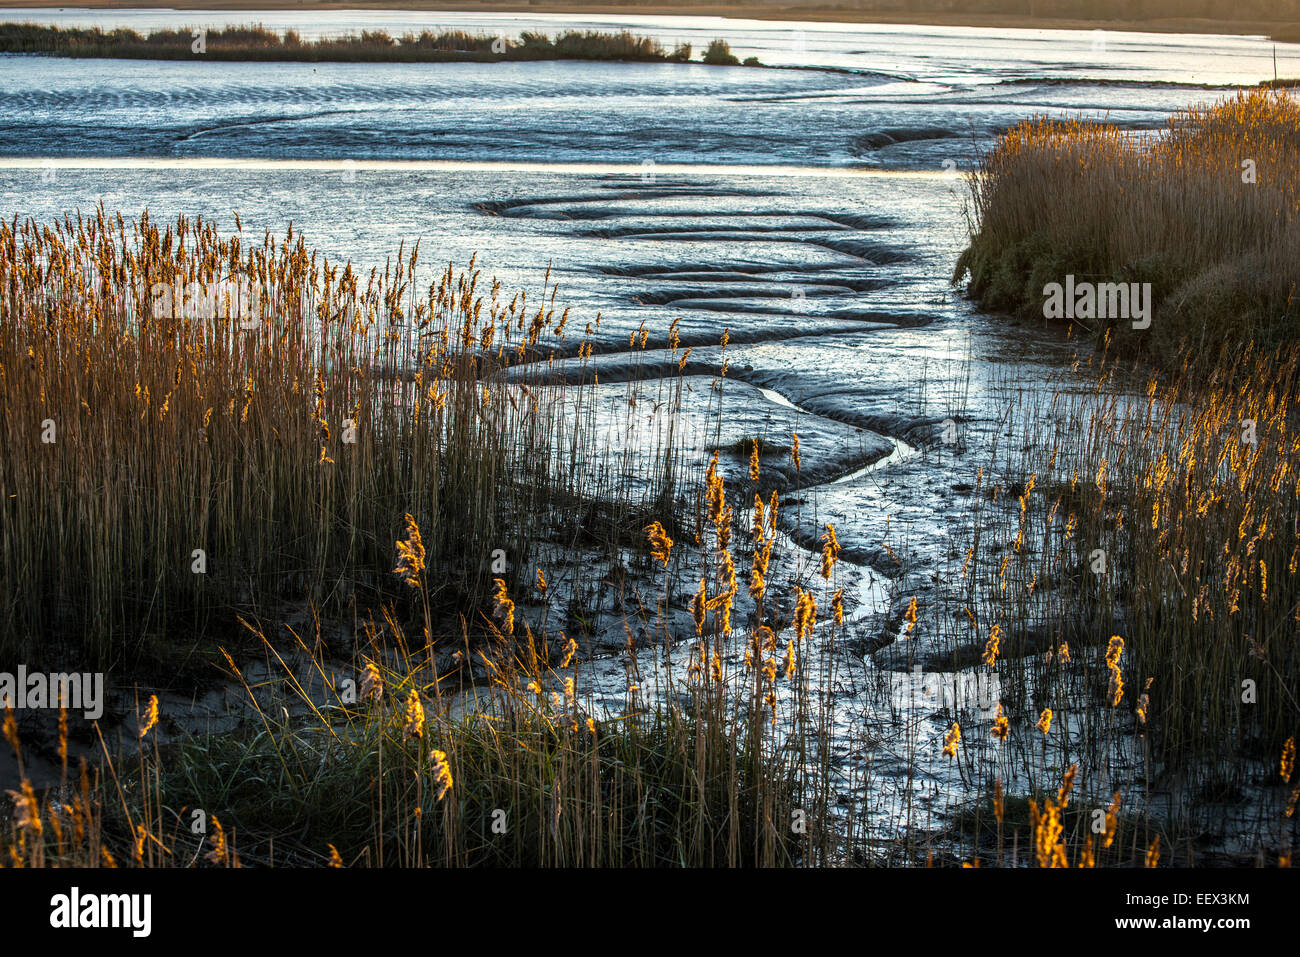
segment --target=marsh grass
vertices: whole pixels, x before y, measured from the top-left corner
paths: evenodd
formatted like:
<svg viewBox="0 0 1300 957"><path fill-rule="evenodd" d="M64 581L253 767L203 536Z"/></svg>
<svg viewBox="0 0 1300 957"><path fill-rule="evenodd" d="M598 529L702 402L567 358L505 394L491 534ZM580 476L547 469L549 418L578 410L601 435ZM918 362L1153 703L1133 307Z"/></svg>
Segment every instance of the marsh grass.
<svg viewBox="0 0 1300 957"><path fill-rule="evenodd" d="M1045 285L1073 274L1079 281L1151 283L1156 306L1150 329L1138 331L1122 320L1081 323L1099 344L1109 333L1120 347L1141 351L1149 360L1177 368L1186 356L1212 367L1221 348L1248 346L1267 352L1293 341L1300 330L1300 302L1294 294L1300 279L1300 107L1289 93L1250 89L1217 105L1190 108L1174 115L1163 132L1135 133L1102 123L1034 119L1015 126L983 160L972 178L972 240L956 267L955 279L969 275L971 292L985 306L1041 319Z"/></svg>
<svg viewBox="0 0 1300 957"><path fill-rule="evenodd" d="M156 704L146 708L137 737L113 754L106 746L99 776L81 793L65 785L37 794L26 781L3 844L10 863L20 866L117 863L141 866L243 865L792 866L839 861L844 835L831 825L826 784L830 776L831 701L804 680L806 669L829 675L843 621L836 610L814 635L817 613L811 585L786 612L761 589L752 628L733 620L742 537L749 539L749 560L765 570L776 538L776 500L733 523L735 499L711 464L703 488L704 527L695 546L675 543L658 521L643 530L650 568L625 627L627 681L619 702L586 681L576 643L547 631L546 613L522 615L503 580L497 580L491 602L474 615L489 640L474 642L467 617L451 636L430 617L427 534L409 517L397 546L403 584L424 612L410 632L390 609L358 623L350 661L328 660L319 640L272 641L258 624L244 623L270 668L258 678L224 654L226 676L247 695L247 714L237 730L158 743ZM670 625L671 588L684 550L696 553L684 568L702 575L687 634ZM824 595L837 587L831 545L820 563ZM665 657L643 675L637 634ZM208 814L208 830L196 837L186 828L197 808ZM76 814L95 820L68 838ZM5 734L22 754L9 712ZM672 650L682 642L692 643L674 667ZM737 645L744 647L743 666L731 666Z"/></svg>
<svg viewBox="0 0 1300 957"><path fill-rule="evenodd" d="M0 23L0 52L99 58L267 61L414 62L574 60L672 62L687 62L692 54L689 43L669 51L653 39L627 32L568 31L554 36L525 32L517 39L456 31L409 33L394 37L381 30L304 41L293 29L281 34L260 25L226 27L204 31L202 50L195 49L197 29L157 30L145 36L125 27L112 30L71 28L22 23Z"/></svg>
<svg viewBox="0 0 1300 957"><path fill-rule="evenodd" d="M980 860L980 866L1125 867L1142 867L1155 834L1149 818L1128 814L1118 800L1102 804L1103 816L1098 823L1093 805L1075 798L1060 806L1060 790L1037 790L1031 795L998 797L995 791L951 814L951 826L964 833L970 841L972 860ZM1049 825L1044 813L1052 807L1049 802L1057 804L1055 818ZM1044 856L1046 863L1037 856L1040 849L1052 852Z"/></svg>
<svg viewBox="0 0 1300 957"><path fill-rule="evenodd" d="M574 335L550 285L539 300L486 283L472 261L464 272L449 265L423 286L417 278L418 248L401 248L384 266L363 274L309 250L302 236L220 235L211 222L114 219L102 210L85 219L0 225L0 435L7 452L0 460L0 595L0 647L8 661L167 671L211 661L217 643L237 640L236 612L275 619L285 604L313 604L325 614L346 618L387 603L408 616L421 610L393 573L393 542L402 537L404 513L423 527L428 587L421 599L454 623L455 613L483 600L500 557L515 571L527 568L532 547L584 498L600 500L587 534L615 538L626 514L673 496L671 474L649 477L652 501L631 501L632 485L576 463L600 459L605 449L581 390L539 383L549 368L590 352L585 335ZM653 459L671 471L675 463L667 452Z"/></svg>
<svg viewBox="0 0 1300 957"><path fill-rule="evenodd" d="M709 44L703 56L703 62L712 65L719 65L732 66L740 64L740 60L732 54L728 42L722 39L713 39Z"/></svg>
<svg viewBox="0 0 1300 957"><path fill-rule="evenodd" d="M224 662L227 680L246 691L252 712L237 730L158 743L156 698L145 711L134 746L103 753L72 785L60 721L63 782L38 794L24 776L4 848L11 865L467 864L768 865L799 863L827 853L829 834L810 845L790 824L796 805L815 823L826 802L810 794L809 760L817 746L775 733L775 643L761 642L753 680L725 690L720 671L695 672L684 695L630 685L624 709L611 716L577 697L573 646L556 662L558 638L516 620L507 580L490 571L498 547L522 577L538 542L571 546L566 519L620 563L633 535L630 526L662 508L674 529L684 483L672 425L681 401L681 376L661 374L650 393L667 414L639 433L649 468L592 471L591 461L618 461L617 437L634 430L562 371L564 355L590 358L592 342L566 340L553 288L538 301L480 289L479 271L445 268L423 292L417 282L418 250L405 250L367 276L309 253L301 235L253 242L198 220L129 222L100 210L93 218L0 226L0 372L4 377L3 436L14 453L0 464L4 501L5 657L19 660L103 662L134 677L173 667L179 655ZM287 604L356 623L347 683L320 638L271 641L260 620L278 620ZM639 624L668 646L669 575L660 597L635 601ZM702 646L728 637L726 578ZM256 651L283 674L252 681L238 663ZM806 722L810 696L796 691L793 720ZM6 711L5 734L23 766L16 725ZM211 815L198 839L188 829L195 809ZM286 663L291 652L305 657L314 682ZM203 548L207 567L196 573L191 545ZM620 405L632 409L637 387L630 381Z"/></svg>
<svg viewBox="0 0 1300 957"><path fill-rule="evenodd" d="M514 618L514 606L502 584L492 611L483 615L496 641L475 649L462 625L459 668L446 672L418 637L407 636L392 614L366 622L357 633L355 659L342 672L306 640L287 650L250 624L274 669L267 678L253 680L227 655L228 674L248 695L248 717L234 732L183 739L160 747L147 707L136 740L105 759L98 775L63 784L38 795L25 780L3 847L10 865L261 866L323 865L398 866L786 866L824 861L828 848L823 819L805 733L792 738L775 730L774 663L754 661L750 679L732 683L709 660L712 643L724 639L718 617L700 645L704 666L665 686L643 687L634 677L613 711L574 689L581 667L571 645L556 656L549 636ZM793 699L780 707L796 721L806 720L811 698L792 683ZM204 810L208 827L196 837L189 826L195 810ZM474 680L463 665L472 658L486 666L486 678ZM21 760L21 748L7 712L5 733ZM407 586L420 593L427 587L417 574ZM797 812L806 816L806 828L792 826Z"/></svg>
<svg viewBox="0 0 1300 957"><path fill-rule="evenodd" d="M974 644L998 627L1003 699L1022 727L1045 707L1057 712L1060 731L1041 736L1042 755L1022 754L1026 767L1080 763L1080 784L1094 795L1122 787L1130 803L1158 813L1173 838L1224 826L1212 808L1233 796L1258 793L1264 801L1252 824L1265 839L1278 841L1276 805L1288 801L1286 782L1269 770L1300 722L1295 690L1300 674L1300 600L1295 408L1300 389L1300 353L1293 346L1271 354L1244 352L1207 380L1189 370L1163 377L1100 354L1090 355L1058 382L1008 395L1004 431L1021 439L998 450L981 474L971 534L960 575ZM1113 664L1102 659L1120 637Z"/></svg>
<svg viewBox="0 0 1300 957"><path fill-rule="evenodd" d="M1075 366L1041 388L1006 389L998 432L1015 440L995 443L979 474L960 577L964 604L951 617L969 622L968 642L978 648L996 626L1002 635L998 666L1008 710L1026 727L1045 706L1056 711L1061 733L1019 746L1026 767L1080 763L1080 783L1095 799L1121 787L1151 836L1159 813L1167 848L1205 832L1289 846L1295 823L1273 813L1296 799L1274 764L1300 722L1300 604L1296 413L1300 384L1295 288L1300 276L1300 109L1288 93L1252 90L1213 106L1182 111L1158 134L1134 134L1103 124L1033 120L1011 130L972 176L972 239L955 272L985 306L1041 318L1044 285L1074 274L1078 280L1152 283L1156 304L1150 329L1134 330L1127 321L1079 322L1068 331L1089 337Z"/></svg>
<svg viewBox="0 0 1300 957"><path fill-rule="evenodd" d="M872 772L870 759L841 770L831 756L836 745L895 755L900 745L869 735L857 743L835 719L836 647L841 641L835 536L827 533L817 574L777 586L743 572L768 565L772 510L741 506L711 465L702 493L699 537L674 543L661 524L647 529L652 573L628 629L627 683L620 702L583 690L584 664L539 621L519 617L504 582L479 617L492 640L471 643L466 622L454 637L425 619L412 633L389 613L360 624L349 662L325 659L319 642L300 640L287 650L256 625L247 626L272 668L258 680L227 657L226 673L246 691L250 713L237 730L159 745L150 732L106 760L89 785L18 791L4 850L12 864L283 866L501 865L764 866L865 863L1003 866L1147 866L1194 858L1187 832L1151 815L1150 773L1119 781L1128 770L1109 766L1116 748L1171 747L1166 715L1177 695L1212 694L1213 670L1218 651L1185 649L1178 634L1130 626L1115 661L1126 692L1115 702L1095 641L1075 640L1071 655L1041 655L1020 627L1116 613L1114 603L1091 595L1082 581L1034 589L1034 575L1068 560L1032 544L1040 534L1064 553L1095 527L1115 531L1091 492L1048 477L1015 483L1024 525L985 523L986 542L1018 537L1024 560L970 558L972 607L991 608L1005 634L998 666L1014 731L997 766L1028 760L1023 698L1054 707L1067 733L1046 737L1026 793L989 793L932 818ZM687 641L686 665L642 675L633 628L645 626L663 648ZM670 585L684 571L702 576L691 608L693 635L669 623ZM1068 458L1033 443L1007 453L1010 476L1042 454L1070 472ZM735 605L744 576L756 611L742 626ZM899 801L884 835L868 819L881 803ZM413 560L406 583L420 604L429 579ZM208 833L194 836L187 826L196 807L209 812ZM1166 482L1151 492L1174 502L1182 486ZM1264 842L1286 846L1270 813ZM1115 391L1113 383L1086 394L1104 405ZM1128 418L1149 425L1153 417L1139 401ZM1081 435L1084 420L1063 418L1064 435ZM1145 718L1135 718L1130 704L1143 693ZM744 646L743 667L728 665L737 644ZM404 545L427 538L408 524ZM458 644L457 667L447 670L447 651ZM1060 792L1049 778L1069 764ZM1260 763L1276 778L1276 751ZM1152 658L1156 685L1140 680ZM1044 422L1043 408L1031 407L1020 413ZM1165 535L1197 531L1171 522ZM1107 491L1117 489L1119 469L1108 473ZM958 760L969 764L974 752L961 745ZM1053 524L1067 502L1075 515ZM1233 615L1211 596L1216 614ZM419 632L439 634L430 648ZM853 794L846 809L832 798Z"/></svg>

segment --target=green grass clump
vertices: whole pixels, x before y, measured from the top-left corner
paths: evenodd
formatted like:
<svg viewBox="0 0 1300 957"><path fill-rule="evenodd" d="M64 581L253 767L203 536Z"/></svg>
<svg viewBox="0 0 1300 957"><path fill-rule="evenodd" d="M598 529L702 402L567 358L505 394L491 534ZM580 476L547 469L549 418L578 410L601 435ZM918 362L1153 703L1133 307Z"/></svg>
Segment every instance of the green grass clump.
<svg viewBox="0 0 1300 957"><path fill-rule="evenodd" d="M1108 337L1162 365L1179 364L1187 351L1210 360L1223 348L1274 349L1296 340L1300 329L1300 214L1300 105L1287 93L1252 90L1214 106L1188 109L1174 116L1161 135L1133 134L1105 124L1034 119L1012 129L973 173L972 239L955 270L954 280L969 277L969 290L984 306L1042 320L1046 283L1063 283L1067 275L1093 283L1150 283L1155 306L1150 328L1138 330L1125 317L1075 321L1099 342Z"/></svg>
<svg viewBox="0 0 1300 957"><path fill-rule="evenodd" d="M731 53L729 45L724 39L713 39L709 44L703 57L703 62L712 65L739 65L739 59Z"/></svg>

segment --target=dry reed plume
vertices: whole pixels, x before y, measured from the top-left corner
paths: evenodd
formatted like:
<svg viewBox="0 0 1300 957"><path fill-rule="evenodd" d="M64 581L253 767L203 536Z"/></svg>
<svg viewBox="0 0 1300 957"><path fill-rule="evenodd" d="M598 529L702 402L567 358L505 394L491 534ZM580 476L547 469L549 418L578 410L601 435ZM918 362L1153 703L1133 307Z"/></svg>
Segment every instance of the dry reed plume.
<svg viewBox="0 0 1300 957"><path fill-rule="evenodd" d="M1109 332L1161 363L1177 366L1190 349L1196 360L1212 363L1221 347L1251 345L1264 351L1294 341L1300 329L1300 303L1295 297L1300 271L1300 106L1291 94L1253 89L1213 106L1191 108L1172 116L1165 131L1137 134L1106 124L1038 118L1012 128L973 175L973 239L956 267L956 279L969 273L971 291L985 306L1041 317L1045 285L1073 274L1079 281L1151 283L1155 304L1151 328L1136 332L1124 321L1081 321L1099 343Z"/></svg>
<svg viewBox="0 0 1300 957"><path fill-rule="evenodd" d="M418 250L402 248L385 266L364 274L314 253L292 228L283 239L219 233L212 222L113 218L103 211L42 226L34 222L0 224L0 443L0 527L0 647L10 659L103 665L174 664L217 637L231 638L235 611L272 614L280 601L309 601L334 612L389 600L420 602L397 578L429 583L422 599L444 609L479 602L489 588L491 553L499 548L520 569L550 507L579 495L572 461L591 452L588 412L581 399L564 400L564 388L533 385L526 369L506 383L507 369L534 360L537 377L587 343L566 338L552 291L538 299L486 285L474 263L460 274L449 265L423 289L417 279ZM394 576L393 541L408 543Z"/></svg>

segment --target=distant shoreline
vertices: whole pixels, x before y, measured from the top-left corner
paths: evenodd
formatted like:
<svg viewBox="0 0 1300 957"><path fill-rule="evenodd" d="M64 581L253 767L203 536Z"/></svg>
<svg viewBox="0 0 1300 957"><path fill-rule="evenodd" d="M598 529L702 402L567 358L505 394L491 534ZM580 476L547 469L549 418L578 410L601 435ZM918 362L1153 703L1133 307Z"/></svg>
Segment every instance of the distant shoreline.
<svg viewBox="0 0 1300 957"><path fill-rule="evenodd" d="M647 4L560 2L518 0L502 2L479 2L475 0L442 0L433 3L420 0L383 0L379 2L316 2L260 0L133 0L128 7L112 0L77 0L71 3L54 0L0 0L0 9L27 8L67 10L85 8L109 11L128 9L189 10L219 12L298 12L354 10L420 11L454 13L502 13L597 16L604 15L721 17L740 19L867 24L963 27L1041 30L1105 30L1129 32L1246 35L1300 39L1300 24L1293 21L1223 20L1204 18L1177 18L1150 20L1028 18L997 14L904 12L876 12L829 5L807 6L754 3L733 5L657 2Z"/></svg>
<svg viewBox="0 0 1300 957"><path fill-rule="evenodd" d="M260 25L241 25L193 30L189 27L155 30L144 35L130 28L114 29L66 27L0 21L0 53L59 57L164 60L205 59L238 62L513 62L547 60L573 60L690 63L693 50L691 44L680 44L670 50L654 39L625 32L567 31L555 36L525 31L517 39L456 31L405 33L395 37L382 30L305 40L293 29L280 33ZM740 66L725 40L715 39L706 48L701 62L708 65ZM745 60L744 66L762 66L756 57Z"/></svg>

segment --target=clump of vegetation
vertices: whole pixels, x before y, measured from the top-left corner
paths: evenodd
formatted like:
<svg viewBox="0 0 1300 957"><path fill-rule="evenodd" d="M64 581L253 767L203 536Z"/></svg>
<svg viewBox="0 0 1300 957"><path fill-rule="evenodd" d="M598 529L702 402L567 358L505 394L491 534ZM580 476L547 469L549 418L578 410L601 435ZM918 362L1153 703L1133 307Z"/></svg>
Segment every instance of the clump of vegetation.
<svg viewBox="0 0 1300 957"><path fill-rule="evenodd" d="M1003 700L1022 722L1053 711L1068 729L1041 742L1063 764L1076 760L1093 788L1116 778L1118 767L1136 768L1149 805L1157 792L1169 799L1166 819L1197 833L1204 825L1180 794L1211 803L1261 787L1293 810L1299 788L1290 773L1276 774L1277 755L1291 750L1300 715L1300 680L1300 485L1295 470L1300 392L1300 303L1300 106L1286 93L1252 89L1219 104L1178 113L1161 134L1132 134L1104 124L1034 120L1012 129L973 174L972 240L955 270L981 304L1043 321L1046 286L1072 275L1080 282L1151 283L1155 304L1149 328L1134 328L1128 317L1075 318L1069 330L1091 336L1087 354L1056 383L1008 393L1004 430L1018 440L997 448L977 479L971 541L959 556L962 603L952 616L1002 677ZM1131 366L1110 358L1115 350L1138 360Z"/></svg>
<svg viewBox="0 0 1300 957"><path fill-rule="evenodd" d="M1135 763L1167 781L1253 783L1261 761L1271 761L1300 725L1300 641L1300 479L1294 467L1300 447L1295 418L1300 395L1300 350L1293 345L1275 353L1241 351L1224 359L1208 382L1188 364L1178 375L1140 379L1103 355L1093 389L1069 382L1011 399L1005 428L1024 438L998 455L983 479L1010 508L983 508L960 574L969 582L970 607L988 609L983 621L970 618L977 640L999 633L997 653L1027 706L1065 711L1073 700L1093 700L1102 706L1087 751L1092 775L1105 773L1118 729L1132 728L1142 741Z"/></svg>
<svg viewBox="0 0 1300 957"><path fill-rule="evenodd" d="M544 35L529 33L521 34L520 57L527 58L606 60L667 60L673 58L657 41L650 38L637 36L627 31L614 34L591 31L568 31L552 39Z"/></svg>
<svg viewBox="0 0 1300 957"><path fill-rule="evenodd" d="M749 640L741 672L723 668L736 589L731 520L721 479L709 469L708 495L719 588L708 598L704 580L692 611L696 644L684 675L666 677L680 693L662 694L630 669L621 707L581 693L577 642L535 631L517 612L505 582L496 580L491 611L481 615L495 641L475 650L462 629L457 666L448 672L428 638L439 630L425 611L424 642L408 638L392 614L359 627L356 657L342 672L304 639L285 653L251 625L277 669L276 681L254 681L226 654L227 669L251 703L246 723L235 732L159 745L157 698L144 705L136 745L94 773L83 763L78 786L68 793L66 721L60 720L61 792L39 794L27 778L13 795L18 809L0 843L11 864L25 866L244 864L602 866L778 866L824 863L836 848L825 801L827 701L798 678L829 651L813 648L814 600L801 592L794 619L795 635L778 648L775 631L765 623ZM396 548L402 581L426 610L436 583L426 565L425 532L409 516ZM656 521L645 529L643 547L666 569L675 543ZM23 774L23 752L11 711L3 728ZM195 834L190 810L201 800L208 827ZM768 549L774 532L760 519L751 534ZM474 683L470 658L486 667L487 681ZM760 618L781 629L776 612ZM823 571L830 588L834 557ZM548 587L540 570L534 587ZM637 652L630 629L628 654Z"/></svg>
<svg viewBox="0 0 1300 957"><path fill-rule="evenodd" d="M312 657L309 669L316 697L303 690L308 678L285 667L280 677L289 694L267 692L230 661L230 674L248 693L250 716L235 731L158 744L156 698L144 706L137 749L128 748L98 768L69 769L63 740L63 788L41 795L27 780L15 793L20 812L0 836L5 863L18 866L345 866L791 866L815 848L790 823L795 808L815 806L790 751L773 735L762 699L722 694L714 682L694 682L686 702L665 703L633 687L626 694L623 714L603 715L574 690L573 652L548 662L541 636L523 654L495 658L491 681L473 692L474 707L467 715L453 712L454 699L466 689L453 677L438 677L429 659L409 651L404 636L384 630L393 645L380 645L380 630L370 627L356 682L342 683L330 663ZM206 828L192 833L192 809L202 802ZM6 734L22 768L23 747L11 727Z"/></svg>
<svg viewBox="0 0 1300 957"><path fill-rule="evenodd" d="M483 283L473 261L464 272L449 265L422 291L417 274L419 248L401 248L385 270L363 274L318 256L292 228L282 239L219 234L212 222L112 219L102 211L52 226L0 224L0 442L0 525L0 646L7 660L165 668L230 634L236 615L268 613L281 601L316 603L327 614L408 601L392 571L392 546L408 513L426 530L422 547L435 582L427 598L451 617L488 593L494 552L525 568L537 538L566 523L558 515L595 495L617 503L623 493L575 463L595 451L590 409L565 400L566 386L547 384L547 360L587 362L591 343L575 332L550 287L539 300ZM640 507L660 507L669 489L661 484Z"/></svg>
<svg viewBox="0 0 1300 957"><path fill-rule="evenodd" d="M1049 790L1039 787L1033 795L1012 796L1005 793L998 778L985 796L952 814L951 826L967 835L972 842L971 853L980 866L1036 866L1042 868L1158 867L1163 833L1152 828L1150 820L1126 813L1122 792L1117 791L1097 808L1074 791L1081 771L1076 763L1065 770L1060 787Z"/></svg>
<svg viewBox="0 0 1300 957"><path fill-rule="evenodd" d="M739 65L739 59L732 54L727 41L720 39L713 39L709 44L703 56L703 62L712 65Z"/></svg>
<svg viewBox="0 0 1300 957"><path fill-rule="evenodd" d="M1126 349L1137 349L1153 361L1176 367L1189 348L1198 359L1212 360L1224 347L1270 350L1296 340L1300 328L1300 228L1300 105L1287 93L1251 89L1217 105L1189 109L1174 116L1161 134L1135 134L1104 124L1033 119L1012 129L972 175L974 236L956 268L955 279L968 275L970 292L985 306L1029 317L1042 317L1046 285L1069 276L1095 283L1150 283L1155 309L1150 328L1138 331L1121 318L1079 322L1099 342L1110 334Z"/></svg>
<svg viewBox="0 0 1300 957"><path fill-rule="evenodd" d="M237 26L208 30L156 30L144 36L131 29L65 28L25 23L0 23L0 52L48 54L57 56L150 59L176 59L409 62L566 60L688 62L692 47L685 43L668 52L654 39L627 32L567 31L556 36L526 32L516 39L456 31L408 33L396 38L381 30L305 41L292 29L283 35L262 26Z"/></svg>

